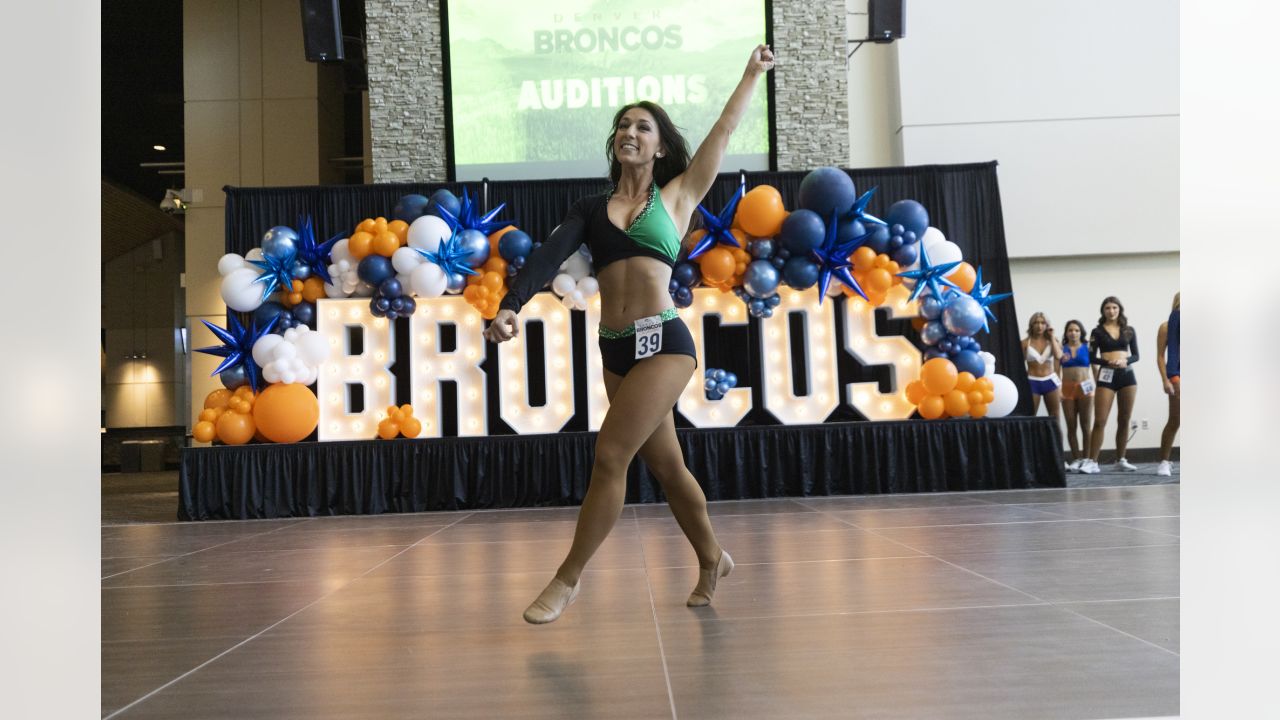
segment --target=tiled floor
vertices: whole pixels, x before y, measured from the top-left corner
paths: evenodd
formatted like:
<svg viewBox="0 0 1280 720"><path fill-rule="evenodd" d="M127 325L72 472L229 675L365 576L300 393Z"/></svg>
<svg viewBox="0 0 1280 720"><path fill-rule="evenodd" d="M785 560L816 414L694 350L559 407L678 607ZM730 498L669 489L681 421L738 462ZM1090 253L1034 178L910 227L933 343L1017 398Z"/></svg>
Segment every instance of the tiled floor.
<svg viewBox="0 0 1280 720"><path fill-rule="evenodd" d="M1047 490L724 502L711 504L714 526L738 564L709 609L688 609L683 602L696 579L695 557L665 506L629 506L584 575L581 598L560 620L548 626L527 626L519 614L549 579L570 543L576 508L241 522L113 524L129 517L125 501L105 512L102 533L102 710L104 717L279 718L1099 718L1177 715L1179 707L1178 484Z"/></svg>

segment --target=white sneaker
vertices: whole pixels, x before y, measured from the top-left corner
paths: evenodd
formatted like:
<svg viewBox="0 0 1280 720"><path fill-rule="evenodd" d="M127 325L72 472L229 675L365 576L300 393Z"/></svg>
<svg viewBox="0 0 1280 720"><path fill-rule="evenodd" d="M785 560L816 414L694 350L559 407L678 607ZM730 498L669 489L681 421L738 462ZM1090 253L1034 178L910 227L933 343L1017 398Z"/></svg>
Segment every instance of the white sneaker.
<svg viewBox="0 0 1280 720"><path fill-rule="evenodd" d="M1095 460L1087 459L1080 464L1079 472L1083 474L1097 474L1101 472L1098 464Z"/></svg>
<svg viewBox="0 0 1280 720"><path fill-rule="evenodd" d="M1170 477L1172 473L1172 466L1170 461L1161 461L1158 466L1156 471L1156 475L1164 477Z"/></svg>
<svg viewBox="0 0 1280 720"><path fill-rule="evenodd" d="M1081 472L1082 464L1086 461L1083 459L1077 459L1068 464L1067 469L1070 472L1076 473Z"/></svg>
<svg viewBox="0 0 1280 720"><path fill-rule="evenodd" d="M1136 471L1137 467L1128 462L1125 458L1121 457L1116 462L1114 465L1115 471L1126 472L1132 472Z"/></svg>

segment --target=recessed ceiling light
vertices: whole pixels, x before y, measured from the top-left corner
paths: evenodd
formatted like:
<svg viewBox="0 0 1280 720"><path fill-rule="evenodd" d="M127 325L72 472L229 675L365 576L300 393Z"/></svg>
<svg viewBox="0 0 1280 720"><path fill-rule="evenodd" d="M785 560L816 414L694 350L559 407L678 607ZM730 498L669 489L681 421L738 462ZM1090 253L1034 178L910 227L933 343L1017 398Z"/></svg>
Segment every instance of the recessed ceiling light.
<svg viewBox="0 0 1280 720"><path fill-rule="evenodd" d="M157 151L165 151L166 147L162 145L156 144L158 145L153 145L153 149Z"/></svg>

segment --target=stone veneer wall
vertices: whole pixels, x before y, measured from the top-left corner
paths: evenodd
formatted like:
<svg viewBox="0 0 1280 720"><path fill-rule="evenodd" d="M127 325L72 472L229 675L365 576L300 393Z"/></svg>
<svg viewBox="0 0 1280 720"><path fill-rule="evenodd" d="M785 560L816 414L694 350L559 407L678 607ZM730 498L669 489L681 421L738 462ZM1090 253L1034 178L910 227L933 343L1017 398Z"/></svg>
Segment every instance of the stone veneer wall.
<svg viewBox="0 0 1280 720"><path fill-rule="evenodd" d="M443 42L439 0L365 0L370 114L374 182L446 181L446 122L444 110ZM773 0L773 43L780 62L774 71L777 157L779 170L804 170L825 165L845 165L849 157L845 3Z"/></svg>

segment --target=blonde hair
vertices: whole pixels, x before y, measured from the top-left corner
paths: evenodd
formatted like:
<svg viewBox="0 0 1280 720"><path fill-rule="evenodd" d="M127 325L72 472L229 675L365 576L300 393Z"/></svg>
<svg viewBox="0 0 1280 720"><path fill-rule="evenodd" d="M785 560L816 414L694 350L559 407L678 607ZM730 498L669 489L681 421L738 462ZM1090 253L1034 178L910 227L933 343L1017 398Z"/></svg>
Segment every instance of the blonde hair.
<svg viewBox="0 0 1280 720"><path fill-rule="evenodd" d="M1180 291L1175 293L1173 300L1172 310L1176 310L1180 309Z"/></svg>
<svg viewBox="0 0 1280 720"><path fill-rule="evenodd" d="M1046 316L1043 312L1036 312L1029 318L1027 329L1027 337L1029 338L1033 336L1033 327L1037 319L1041 320L1045 323L1046 329L1049 327L1049 322Z"/></svg>

